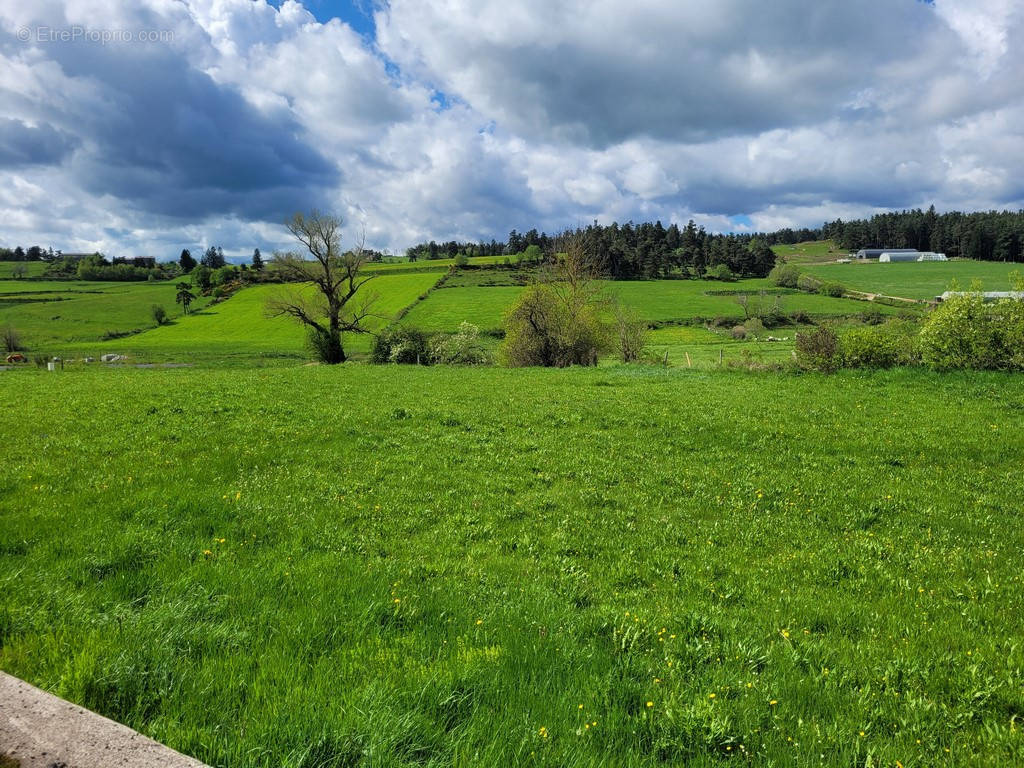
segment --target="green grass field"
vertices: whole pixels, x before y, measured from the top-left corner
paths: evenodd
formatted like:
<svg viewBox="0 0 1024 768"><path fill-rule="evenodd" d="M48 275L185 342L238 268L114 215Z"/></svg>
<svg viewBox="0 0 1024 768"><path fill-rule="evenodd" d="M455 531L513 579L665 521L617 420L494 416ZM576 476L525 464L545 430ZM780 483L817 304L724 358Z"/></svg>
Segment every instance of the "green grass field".
<svg viewBox="0 0 1024 768"><path fill-rule="evenodd" d="M847 256L846 251L840 248L831 240L812 241L789 245L777 245L772 248L778 256L788 262L800 264L810 264L830 261Z"/></svg>
<svg viewBox="0 0 1024 768"><path fill-rule="evenodd" d="M949 289L954 280L958 282L961 290L968 290L974 280L979 280L985 290L1000 291L1011 290L1011 273L1024 274L1024 265L1008 263L957 260L945 262L881 263L874 261L859 263L808 266L803 271L827 280L835 280L852 289L862 291L916 299L932 299Z"/></svg>
<svg viewBox="0 0 1024 768"><path fill-rule="evenodd" d="M77 343L99 341L107 332L124 333L156 327L150 309L155 304L163 306L172 319L182 314L181 306L175 303L176 289L174 282L115 282L111 283L72 281L0 280L0 326L10 325L18 329L30 350L58 351L65 346ZM208 299L199 298L192 307L198 310L208 303Z"/></svg>
<svg viewBox="0 0 1024 768"><path fill-rule="evenodd" d="M355 366L310 368L141 370L80 367L57 374L25 369L0 373L0 421L5 439L0 474L0 668L218 766L611 766L720 765L935 766L1020 765L1024 759L1024 634L1020 458L1024 449L1024 384L1019 377L991 374L942 375L913 370L828 377L623 367L558 371ZM936 404L955 405L955 418L944 417Z"/></svg>
<svg viewBox="0 0 1024 768"><path fill-rule="evenodd" d="M626 305L635 309L643 320L654 323L689 322L698 317L709 319L719 317L741 320L744 316L743 309L736 301L734 293L747 293L754 297L762 290L773 291L777 289L767 280L744 280L732 283L690 280L664 280L660 281L604 281L604 288L608 295L618 297ZM470 322L485 330L501 328L504 313L523 288L511 286L441 288L415 307L403 320L404 324L429 330L455 330L462 321ZM795 292L780 296L780 306L784 312L804 311L818 317L855 315L870 307L863 302ZM877 309L888 314L895 313L895 309L879 305Z"/></svg>
<svg viewBox="0 0 1024 768"><path fill-rule="evenodd" d="M25 277L32 278L40 276L46 268L47 264L38 261L32 262L14 262L0 261L0 280L12 279L16 268L23 264L26 270Z"/></svg>
<svg viewBox="0 0 1024 768"><path fill-rule="evenodd" d="M99 355L110 352L128 354L140 360L170 360L179 361L308 357L303 328L284 318L267 318L265 307L267 299L283 289L277 285L262 285L243 289L225 301L214 304L202 297L193 303L191 315L184 316L175 301L176 283L110 283L43 281L0 281L0 324L16 327L30 352L64 355ZM442 277L442 272L410 272L380 275L365 287L380 295L367 326L373 330L390 321L403 308L411 304ZM169 325L157 328L150 314L153 303L163 305L173 320ZM352 351L360 355L369 349L369 336L350 335L348 340ZM144 332L104 341L107 332L126 332L136 329Z"/></svg>

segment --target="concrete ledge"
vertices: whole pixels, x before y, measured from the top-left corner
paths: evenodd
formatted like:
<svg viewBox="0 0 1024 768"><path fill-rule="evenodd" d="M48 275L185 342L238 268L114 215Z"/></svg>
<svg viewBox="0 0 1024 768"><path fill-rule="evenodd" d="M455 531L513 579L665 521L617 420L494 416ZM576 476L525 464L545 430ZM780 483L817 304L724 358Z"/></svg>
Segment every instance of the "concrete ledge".
<svg viewBox="0 0 1024 768"><path fill-rule="evenodd" d="M207 768L204 764L183 755L120 724L66 701L0 671L0 765L4 768L171 768Z"/></svg>

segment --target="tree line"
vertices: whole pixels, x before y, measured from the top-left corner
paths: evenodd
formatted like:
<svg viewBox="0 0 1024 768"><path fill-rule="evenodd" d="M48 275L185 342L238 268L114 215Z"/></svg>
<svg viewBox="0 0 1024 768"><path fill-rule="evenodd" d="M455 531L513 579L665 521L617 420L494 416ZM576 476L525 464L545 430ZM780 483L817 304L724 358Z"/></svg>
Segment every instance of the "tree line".
<svg viewBox="0 0 1024 768"><path fill-rule="evenodd" d="M768 235L738 234L711 234L691 220L684 228L672 223L667 228L659 221L654 222L601 225L596 222L586 227L552 235L533 229L523 234L512 229L506 242L477 243L450 241L439 244L433 241L412 246L406 253L410 260L503 255L517 261L538 261L561 249L560 244L567 238L580 238L588 256L600 271L613 279L625 279L677 277L711 277L766 276L774 265L775 257L770 246L777 242L797 242L797 238L815 233L811 230L786 230Z"/></svg>
<svg viewBox="0 0 1024 768"><path fill-rule="evenodd" d="M845 221L838 219L823 226L820 239L831 238L840 246L851 251L872 247L913 248L918 250L944 253L951 258L957 257L988 261L1024 262L1024 211L953 212L938 214L932 205L926 212L919 209L877 214L868 219Z"/></svg>

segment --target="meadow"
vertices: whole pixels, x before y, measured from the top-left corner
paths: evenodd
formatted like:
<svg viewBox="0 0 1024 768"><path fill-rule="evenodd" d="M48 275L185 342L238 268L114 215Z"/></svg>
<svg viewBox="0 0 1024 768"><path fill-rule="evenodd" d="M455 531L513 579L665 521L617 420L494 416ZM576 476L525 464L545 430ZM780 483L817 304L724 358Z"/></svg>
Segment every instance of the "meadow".
<svg viewBox="0 0 1024 768"><path fill-rule="evenodd" d="M807 266L803 271L825 280L835 280L854 290L922 300L932 300L957 283L960 290L970 290L973 281L978 280L984 290L997 291L1012 290L1012 273L1022 274L1024 265L1010 263L956 260L944 262L881 263L873 261Z"/></svg>
<svg viewBox="0 0 1024 768"><path fill-rule="evenodd" d="M182 307L175 303L176 289L174 282L100 282L37 280L0 280L0 326L15 326L30 349L51 351L76 342L97 341L107 335L128 334L156 326L151 311L154 304L163 306L171 320L182 315ZM192 305L195 311L201 310L210 299L201 297Z"/></svg>
<svg viewBox="0 0 1024 768"><path fill-rule="evenodd" d="M181 306L175 303L176 281L153 283L111 283L29 280L25 281L0 281L0 324L16 327L30 352L65 356L86 355L97 357L105 353L125 354L142 361L176 361L271 360L281 358L308 358L303 329L290 319L268 317L266 302L283 287L273 284L246 287L226 300L215 303L203 296L193 302L189 316L183 314ZM383 273L364 288L378 295L373 316L365 325L372 331L391 321L401 309L412 304L444 275L445 270ZM363 355L370 347L370 336L353 334L347 337L353 351ZM150 312L154 303L166 308L171 322L158 328Z"/></svg>
<svg viewBox="0 0 1024 768"><path fill-rule="evenodd" d="M755 304L761 291L768 292L767 304L773 304L777 295L780 308L787 313L802 311L816 318L853 316L873 306L856 300L835 298L791 291L782 293L769 280L748 279L734 282L694 280L622 281L600 281L606 296L617 298L625 305L635 310L641 319L653 324L690 323L703 319L724 318L741 322L745 312L736 299L737 294L747 294ZM486 330L500 330L504 313L521 291L522 287L502 284L490 286L480 284L486 273L470 273L475 284L462 286L458 280L449 281L410 311L403 320L403 324L432 331L455 330L463 320ZM885 314L896 314L895 308L878 305L873 307ZM516 273L498 272L500 281L510 282Z"/></svg>
<svg viewBox="0 0 1024 768"><path fill-rule="evenodd" d="M124 353L146 360L201 360L298 358L309 359L304 328L289 318L267 316L267 301L283 290L309 291L309 287L291 288L269 283L242 289L229 299L179 319L174 323L133 337L89 346L97 351ZM400 310L412 304L444 275L427 271L382 275L369 282L363 290L375 293L378 297L373 306L374 316L367 319L367 329L376 330L390 322ZM367 334L346 334L346 346L352 353L365 354L369 349L372 337Z"/></svg>
<svg viewBox="0 0 1024 768"><path fill-rule="evenodd" d="M0 374L0 426L6 442L0 470L0 668L218 766L643 766L720 764L926 766L1020 765L1024 758L1024 645L1020 457L1024 448L1024 385L1018 376L902 370L828 377L631 367L559 370L456 369L348 364L340 367L141 369L81 366L53 375L33 368Z"/></svg>
<svg viewBox="0 0 1024 768"><path fill-rule="evenodd" d="M772 247L777 256L790 263L807 264L815 264L832 261L838 258L847 257L845 249L841 249L831 240L805 242L789 245L777 245Z"/></svg>

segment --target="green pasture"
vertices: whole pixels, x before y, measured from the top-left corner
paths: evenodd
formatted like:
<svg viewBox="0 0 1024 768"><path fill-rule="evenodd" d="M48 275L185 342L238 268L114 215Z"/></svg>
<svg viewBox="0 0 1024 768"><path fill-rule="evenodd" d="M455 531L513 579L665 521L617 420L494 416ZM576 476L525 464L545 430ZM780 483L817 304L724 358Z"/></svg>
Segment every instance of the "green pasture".
<svg viewBox="0 0 1024 768"><path fill-rule="evenodd" d="M174 282L102 282L3 280L0 284L0 326L10 325L16 328L30 351L58 352L65 346L98 341L106 334L130 333L156 327L151 312L153 304L162 305L172 319L181 315L182 307L174 302L177 290ZM200 298L192 306L200 310L209 300Z"/></svg>
<svg viewBox="0 0 1024 768"><path fill-rule="evenodd" d="M40 276L48 265L41 261L25 262L18 262L0 261L0 280L14 279L14 270L22 264L26 270L25 277L30 278L34 278Z"/></svg>
<svg viewBox="0 0 1024 768"><path fill-rule="evenodd" d="M193 359L270 357L307 358L306 333L303 327L289 318L268 316L267 301L282 294L310 292L312 287L269 284L242 289L228 299L176 320L171 324L128 338L93 345L98 353L111 352L127 354L139 359L188 361ZM413 303L436 283L440 275L433 273L403 273L376 277L365 285L360 296L377 295L372 310L375 315L367 319L367 327L374 330L389 322L403 308ZM368 335L349 334L345 338L347 351L359 354L369 351L370 339Z"/></svg>
<svg viewBox="0 0 1024 768"><path fill-rule="evenodd" d="M826 280L834 280L853 290L909 298L930 300L948 290L956 280L962 290L969 289L973 281L979 280L984 290L1003 291L1012 289L1012 273L1024 274L1024 265L1011 263L955 260L944 262L913 262L881 263L874 261L808 266L804 271Z"/></svg>
<svg viewBox="0 0 1024 768"><path fill-rule="evenodd" d="M830 377L637 367L555 370L348 365L332 367L143 370L80 367L53 374L31 368L0 373L0 424L5 438L0 473L0 668L217 766L285 768L336 766L1012 766L1024 763L1024 585L1020 566L1024 383L1013 375L846 372ZM955 420L937 416L936 403L956 405Z"/></svg>
<svg viewBox="0 0 1024 768"><path fill-rule="evenodd" d="M838 317L855 315L873 308L885 314L896 313L894 308L848 299L842 299L797 292L782 293L768 280L753 279L734 282L721 282L697 280L629 281L603 281L603 287L608 296L616 296L626 305L635 309L643 320L653 323L691 322L696 318L726 318L738 321L744 319L744 311L736 298L739 293L750 296L750 308L760 301L773 305L777 294L780 308L787 313L802 311L816 317ZM521 287L503 285L495 286L472 285L467 287L443 288L433 292L427 300L416 305L402 322L407 325L433 331L455 330L462 321L473 323L484 330L501 328L504 313L521 291ZM761 299L759 295L762 290L770 292L766 299Z"/></svg>
<svg viewBox="0 0 1024 768"><path fill-rule="evenodd" d="M811 264L832 261L838 258L844 258L848 255L846 251L840 248L831 240L811 241L790 245L777 245L772 247L780 260L788 263Z"/></svg>

